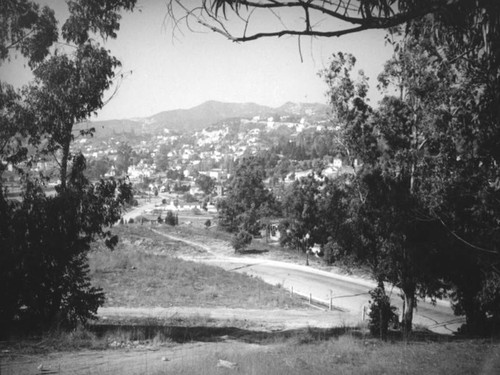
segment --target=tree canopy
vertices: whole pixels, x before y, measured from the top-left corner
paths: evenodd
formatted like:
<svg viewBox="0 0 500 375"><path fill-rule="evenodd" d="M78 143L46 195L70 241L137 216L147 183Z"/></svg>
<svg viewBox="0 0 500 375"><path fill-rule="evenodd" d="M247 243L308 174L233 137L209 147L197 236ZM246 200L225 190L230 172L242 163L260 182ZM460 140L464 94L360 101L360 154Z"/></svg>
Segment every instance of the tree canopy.
<svg viewBox="0 0 500 375"><path fill-rule="evenodd" d="M379 88L388 90L378 109L367 108L363 95L351 74L354 60L343 54L334 55L332 62L323 75L329 87L328 95L342 129L340 140L349 155L361 164L352 183L353 191L348 221L353 229L331 234L349 256L371 267L376 278L400 287L406 303L403 329L411 330L411 315L416 295L436 296L448 288L455 304L456 312L466 314L467 330L484 334L486 330L486 316L495 316L499 310L498 302L498 266L500 259L498 227L500 189L494 184L498 179L498 151L493 145L499 143L499 128L498 93L500 73L497 56L488 53L488 44L467 39L467 35L480 35L469 29L462 40L444 39L432 36L437 32L433 18L427 17L410 23L404 38L394 42L394 57L386 63L384 72L379 76ZM361 242L349 235L353 230L359 233ZM488 298L483 292L488 285ZM342 241L347 234L350 241Z"/></svg>
<svg viewBox="0 0 500 375"><path fill-rule="evenodd" d="M72 326L95 316L97 309L105 300L101 290L91 285L88 273L87 254L93 241L101 237L111 249L118 241L107 228L119 220L123 206L131 197L131 185L124 180L102 180L93 184L85 178L86 160L81 153L71 154L70 146L75 137L73 128L76 123L86 119L104 105L103 95L112 84L119 61L95 41L99 36L103 39L115 36L119 27L120 11L133 9L135 0L119 0L101 1L91 0L67 1L70 15L62 27L63 42L70 47L53 47L53 43L59 40L53 11L46 7L41 9L35 2L23 0L13 1L7 0L1 4L0 55L2 61L19 52L27 59L36 79L21 91L0 82L0 178L9 162L20 173L18 181L22 191L21 202L8 199L0 179L0 247L1 280L0 297L3 302L0 308L0 331L3 336L16 324L28 329L47 328L55 325ZM55 196L46 196L44 185L51 176L30 174L32 161L50 158L59 166L59 179ZM88 130L80 135L87 135L94 130Z"/></svg>
<svg viewBox="0 0 500 375"><path fill-rule="evenodd" d="M295 231L299 240L307 232L319 243L335 249L336 255L370 266L377 281L387 281L401 288L406 305L403 328L409 331L417 295L438 296L447 288L458 312L466 315L468 330L485 333L486 316L499 316L500 224L500 147L500 2L493 0L360 0L356 1L202 0L187 4L177 0L170 0L167 6L174 31L183 27L197 31L204 28L219 34L234 42L246 42L263 38L290 35L300 37L332 37L373 29L387 29L386 42L393 46L394 54L379 77L379 88L386 93L378 108L371 108L366 101L368 83L362 72L356 77L352 72L357 59L348 54L337 53L321 73L328 86L328 96L339 131L331 134L337 151L354 167L355 174L334 182L319 182L312 177L293 184L286 199L288 229ZM295 155L305 156L298 146Z"/></svg>
<svg viewBox="0 0 500 375"><path fill-rule="evenodd" d="M254 157L240 159L235 169L235 171L229 182L227 196L219 201L217 205L220 226L230 232L242 229L254 235L257 234L260 228L259 219L273 215L276 211L276 203L274 198L270 191L264 186L265 171L262 164L262 160Z"/></svg>

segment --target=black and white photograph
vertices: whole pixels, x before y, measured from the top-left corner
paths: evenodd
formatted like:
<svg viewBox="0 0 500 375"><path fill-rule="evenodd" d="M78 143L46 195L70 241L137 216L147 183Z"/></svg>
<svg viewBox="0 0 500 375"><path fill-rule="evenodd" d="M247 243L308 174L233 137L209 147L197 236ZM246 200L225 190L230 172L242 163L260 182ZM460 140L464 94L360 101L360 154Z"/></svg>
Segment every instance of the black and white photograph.
<svg viewBox="0 0 500 375"><path fill-rule="evenodd" d="M500 0L0 0L0 375L72 374L77 375L250 374L254 375L403 374L500 375Z"/></svg>

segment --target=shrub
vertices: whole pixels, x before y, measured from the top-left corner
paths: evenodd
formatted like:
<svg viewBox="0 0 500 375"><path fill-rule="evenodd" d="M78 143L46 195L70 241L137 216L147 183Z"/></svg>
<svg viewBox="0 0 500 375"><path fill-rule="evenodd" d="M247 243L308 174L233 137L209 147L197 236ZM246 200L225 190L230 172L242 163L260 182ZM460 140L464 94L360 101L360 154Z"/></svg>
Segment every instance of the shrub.
<svg viewBox="0 0 500 375"><path fill-rule="evenodd" d="M128 221L129 224L133 224L134 223L134 219L132 218L131 217Z"/></svg>
<svg viewBox="0 0 500 375"><path fill-rule="evenodd" d="M171 210L168 210L166 215L165 222L165 224L172 225L170 226L175 226L176 224L176 217Z"/></svg>
<svg viewBox="0 0 500 375"><path fill-rule="evenodd" d="M395 307L390 305L390 299L385 292L384 286L382 282L379 282L379 285L374 289L369 292L372 300L370 301L369 324L370 333L375 336L378 336L382 339L386 339L390 322L397 322L398 318Z"/></svg>
<svg viewBox="0 0 500 375"><path fill-rule="evenodd" d="M196 197L189 193L185 193L183 197L186 202L189 203L193 203L198 202L198 199Z"/></svg>
<svg viewBox="0 0 500 375"><path fill-rule="evenodd" d="M73 164L66 188L58 188L56 196L47 196L37 181L28 181L24 188L21 202L14 202L6 198L0 190L0 290L0 336L7 335L8 330L17 325L27 330L47 329L54 327L74 327L79 323L84 323L89 319L95 319L98 307L104 303L104 291L91 285L87 257L92 241L98 238L104 239L107 246L113 248L118 242L117 237L105 229L120 220L122 207L129 198L131 192L130 185L119 182L102 180L94 184L90 183L83 173L86 164L83 156L76 156L73 160ZM102 207L106 207L103 213Z"/></svg>
<svg viewBox="0 0 500 375"><path fill-rule="evenodd" d="M252 242L253 237L250 233L244 230L240 230L231 240L231 244L236 252L240 252L241 251Z"/></svg>

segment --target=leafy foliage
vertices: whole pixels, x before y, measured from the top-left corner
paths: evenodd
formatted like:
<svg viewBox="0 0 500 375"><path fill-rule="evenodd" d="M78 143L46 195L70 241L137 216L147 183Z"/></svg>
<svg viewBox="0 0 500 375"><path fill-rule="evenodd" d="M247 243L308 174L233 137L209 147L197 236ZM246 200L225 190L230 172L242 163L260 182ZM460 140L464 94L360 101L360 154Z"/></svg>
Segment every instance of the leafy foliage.
<svg viewBox="0 0 500 375"><path fill-rule="evenodd" d="M497 0L415 1L367 1L347 2L212 0L183 5L177 0L168 2L168 12L177 29L184 20L190 29L194 19L201 25L234 41L245 41L286 35L307 36L337 36L369 29L390 28L387 41L394 46L394 58L388 61L379 79L379 87L388 93L377 110L372 108L366 102L367 80L361 72L354 78L355 58L348 54L337 53L321 74L329 86L328 95L341 131L331 133L336 151L355 168L355 174L344 179L345 185L306 181L294 184L286 205L290 217L282 223L284 242L298 242L306 232L338 257L369 266L377 280L388 281L401 288L405 302L403 330L409 331L417 295L437 297L447 288L451 290L457 313L465 313L469 330L484 333L487 314L495 315L498 310L498 281L500 258L500 148L500 57L500 4ZM234 201L221 202L221 224L234 231L243 223L251 223L257 215L253 206L242 204L233 195ZM302 159L308 156L303 143L279 146L289 158ZM253 16L256 10L271 12L277 24L263 28ZM275 178L283 178L294 169L284 162L275 169ZM298 18L294 8L304 13L300 19L306 25L299 29L288 29ZM320 16L346 22L317 22ZM403 33L394 27L405 24L404 37L400 38ZM326 218L324 227L319 218Z"/></svg>
<svg viewBox="0 0 500 375"><path fill-rule="evenodd" d="M127 174L129 166L131 165L131 161L132 153L133 151L131 146L127 143L123 143L119 145L117 152L117 158L115 164L116 170L119 175L123 174Z"/></svg>
<svg viewBox="0 0 500 375"><path fill-rule="evenodd" d="M384 340L387 338L387 334L390 323L398 322L398 318L396 312L396 307L390 305L390 297L386 294L383 283L379 283L377 287L369 292L371 298L370 302L369 321L369 329L371 334L379 337Z"/></svg>
<svg viewBox="0 0 500 375"><path fill-rule="evenodd" d="M90 160L87 164L87 168L85 174L88 178L92 180L97 180L105 177L103 176L110 171L112 164L111 160L106 157L95 159Z"/></svg>
<svg viewBox="0 0 500 375"><path fill-rule="evenodd" d="M58 38L54 12L45 6L40 12L39 5L23 0L13 1L9 0L1 4L0 59L8 58L10 51L19 51L26 57L35 77L34 81L21 92L16 92L10 87L1 83L0 99L0 174L4 172L4 162L12 162L22 178L23 197L20 203L8 200L0 179L0 236L1 290L0 325L2 334L6 334L14 322L26 328L47 328L52 325L72 326L95 316L97 309L104 301L103 292L92 286L88 276L87 254L91 242L101 237L111 249L118 241L106 228L119 221L123 205L132 199L130 184L124 181L102 180L94 184L90 183L84 173L86 162L82 154L70 155L70 144L74 140L73 125L89 117L104 105L103 94L111 86L119 61L92 39L91 33L99 32L102 37L116 37L120 9L131 10L135 4L134 0L97 2L92 0L70 1L70 18L63 28L63 36L68 43L75 43L68 53L49 49ZM45 195L43 185L49 176L37 178L30 173L31 162L37 158L54 158L59 165L59 184L53 197ZM92 129L80 135L92 134Z"/></svg>
<svg viewBox="0 0 500 375"><path fill-rule="evenodd" d="M169 162L168 154L170 151L168 146L164 144L163 143L160 147L158 154L155 157L156 169L159 171L166 171L168 170Z"/></svg>
<svg viewBox="0 0 500 375"><path fill-rule="evenodd" d="M212 193L215 187L215 180L209 176L204 175L200 174L196 180L195 182L206 195L208 195Z"/></svg>
<svg viewBox="0 0 500 375"><path fill-rule="evenodd" d="M2 27L2 31L0 34L0 61L7 59L11 51L18 51L28 59L30 66L33 66L43 60L47 55L51 46L58 39L57 24L53 10L46 6L41 9L39 5L32 1L22 0L5 0L0 6L0 16Z"/></svg>
<svg viewBox="0 0 500 375"><path fill-rule="evenodd" d="M375 111L365 104L367 84L362 74L356 84L351 75L356 60L351 55L337 54L332 60L329 69L321 73L329 85L329 96L342 128L340 140L351 162L356 159L362 163L354 175L344 181L349 185L342 189L338 184L331 184L323 203L328 209L323 212L333 224L331 229L325 231L331 239L328 245L332 247L334 241L340 247L335 254L370 268L376 280L389 282L402 290L406 308L403 312L403 330L409 333L417 295L435 297L441 295L443 289L442 274L436 265L443 260L438 249L444 236L438 222L426 216L427 211L416 193L419 180L430 177L422 167L417 149L422 141L417 142L424 126L408 102L397 98L388 97L383 100L379 109Z"/></svg>
<svg viewBox="0 0 500 375"><path fill-rule="evenodd" d="M166 216L164 220L165 224L172 226L178 225L178 219L177 215L173 215L175 214L170 210L168 210Z"/></svg>
<svg viewBox="0 0 500 375"><path fill-rule="evenodd" d="M270 217L278 213L278 206L272 194L264 185L263 180L265 176L264 170L258 159L252 157L242 159L236 167L234 174L229 182L228 192L226 197L217 202L217 207L220 227L229 232L234 232L241 228L253 235L258 234L261 226L259 219L266 217Z"/></svg>
<svg viewBox="0 0 500 375"><path fill-rule="evenodd" d="M320 239L321 235L320 228L320 223L322 220L319 207L320 201L320 189L321 183L317 176L312 174L298 181L294 181L288 190L283 200L284 214L286 221L281 225L282 231L282 245L288 245L306 251L310 244L318 243L322 244Z"/></svg>
<svg viewBox="0 0 500 375"><path fill-rule="evenodd" d="M234 235L231 241L231 244L235 251L236 252L240 252L252 242L253 236L248 232L244 230L240 230L237 234Z"/></svg>
<svg viewBox="0 0 500 375"><path fill-rule="evenodd" d="M1 292L2 304L0 310L0 317L3 329L11 322L16 322L27 328L45 328L53 324L72 325L94 317L98 307L104 302L103 292L94 287L90 283L86 256L92 241L99 237L104 238L111 249L117 242L117 238L108 230L104 230L102 226L110 226L120 219L121 207L130 196L130 186L120 181L110 180L92 184L82 175L86 164L82 155L75 157L67 188L53 197L46 197L40 184L28 180L21 203L9 202L2 193L0 197L0 214L2 223L0 231L2 245L1 258Z"/></svg>
<svg viewBox="0 0 500 375"><path fill-rule="evenodd" d="M338 54L324 76L330 86L329 96L343 127L340 143L346 146L346 152L362 162L353 181L352 201L348 208L351 219L346 221L351 230L333 236L343 251L356 261L370 265L376 279L388 281L402 289L405 302L403 331L411 330L411 316L416 294L434 297L450 286L456 303L456 312L466 314L468 331L486 333L486 312L494 314L497 289L498 240L499 190L494 181L498 180L498 150L492 145L499 140L498 111L499 64L496 57L488 53L488 35L481 44L471 35L481 35L479 30L487 21L480 18L475 21L462 14L470 25L470 31L463 31L462 40L440 38L435 29L449 27L432 16L412 23L403 42L394 42L395 54L379 77L381 89L391 89L397 96L385 96L376 112L362 104L363 96L354 90L355 85L349 73L353 66L352 60ZM346 236L352 241L341 241L345 234L359 232L359 239ZM483 301L483 289L492 293ZM476 58L462 58L463 54L470 54Z"/></svg>
<svg viewBox="0 0 500 375"><path fill-rule="evenodd" d="M119 22L121 18L119 11L123 10L132 11L136 5L136 0L114 0L110 1L88 0L84 0L80 1L70 0L68 4L70 15L63 26L62 31L64 38L69 41L78 44L85 43L90 37L90 33L99 33L102 38L110 37L115 39L117 36L116 31L118 31L120 26Z"/></svg>

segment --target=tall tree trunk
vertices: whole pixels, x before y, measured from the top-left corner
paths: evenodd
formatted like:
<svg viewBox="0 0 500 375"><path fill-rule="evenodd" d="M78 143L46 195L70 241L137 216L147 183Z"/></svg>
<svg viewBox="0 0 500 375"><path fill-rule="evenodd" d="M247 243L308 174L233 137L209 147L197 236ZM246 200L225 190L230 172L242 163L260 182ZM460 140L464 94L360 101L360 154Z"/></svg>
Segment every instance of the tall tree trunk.
<svg viewBox="0 0 500 375"><path fill-rule="evenodd" d="M405 288L408 290L403 289L404 299L404 312L403 312L401 329L404 336L408 336L412 330L413 313L416 306L416 302L415 289L410 287L411 288Z"/></svg>
<svg viewBox="0 0 500 375"><path fill-rule="evenodd" d="M480 282L474 283L472 279L471 282L466 286L461 287L462 291L460 301L466 321L465 333L476 335L485 335L487 323L486 315L480 306L477 296L480 291Z"/></svg>
<svg viewBox="0 0 500 375"><path fill-rule="evenodd" d="M483 336L483 335L487 334L487 318L485 313L478 306L474 306L467 310L466 311L466 333L474 335L479 335Z"/></svg>
<svg viewBox="0 0 500 375"><path fill-rule="evenodd" d="M60 174L61 186L62 190L66 190L67 180L67 176L68 162L69 156L70 142L68 141L63 145L62 150L62 157L60 169Z"/></svg>

